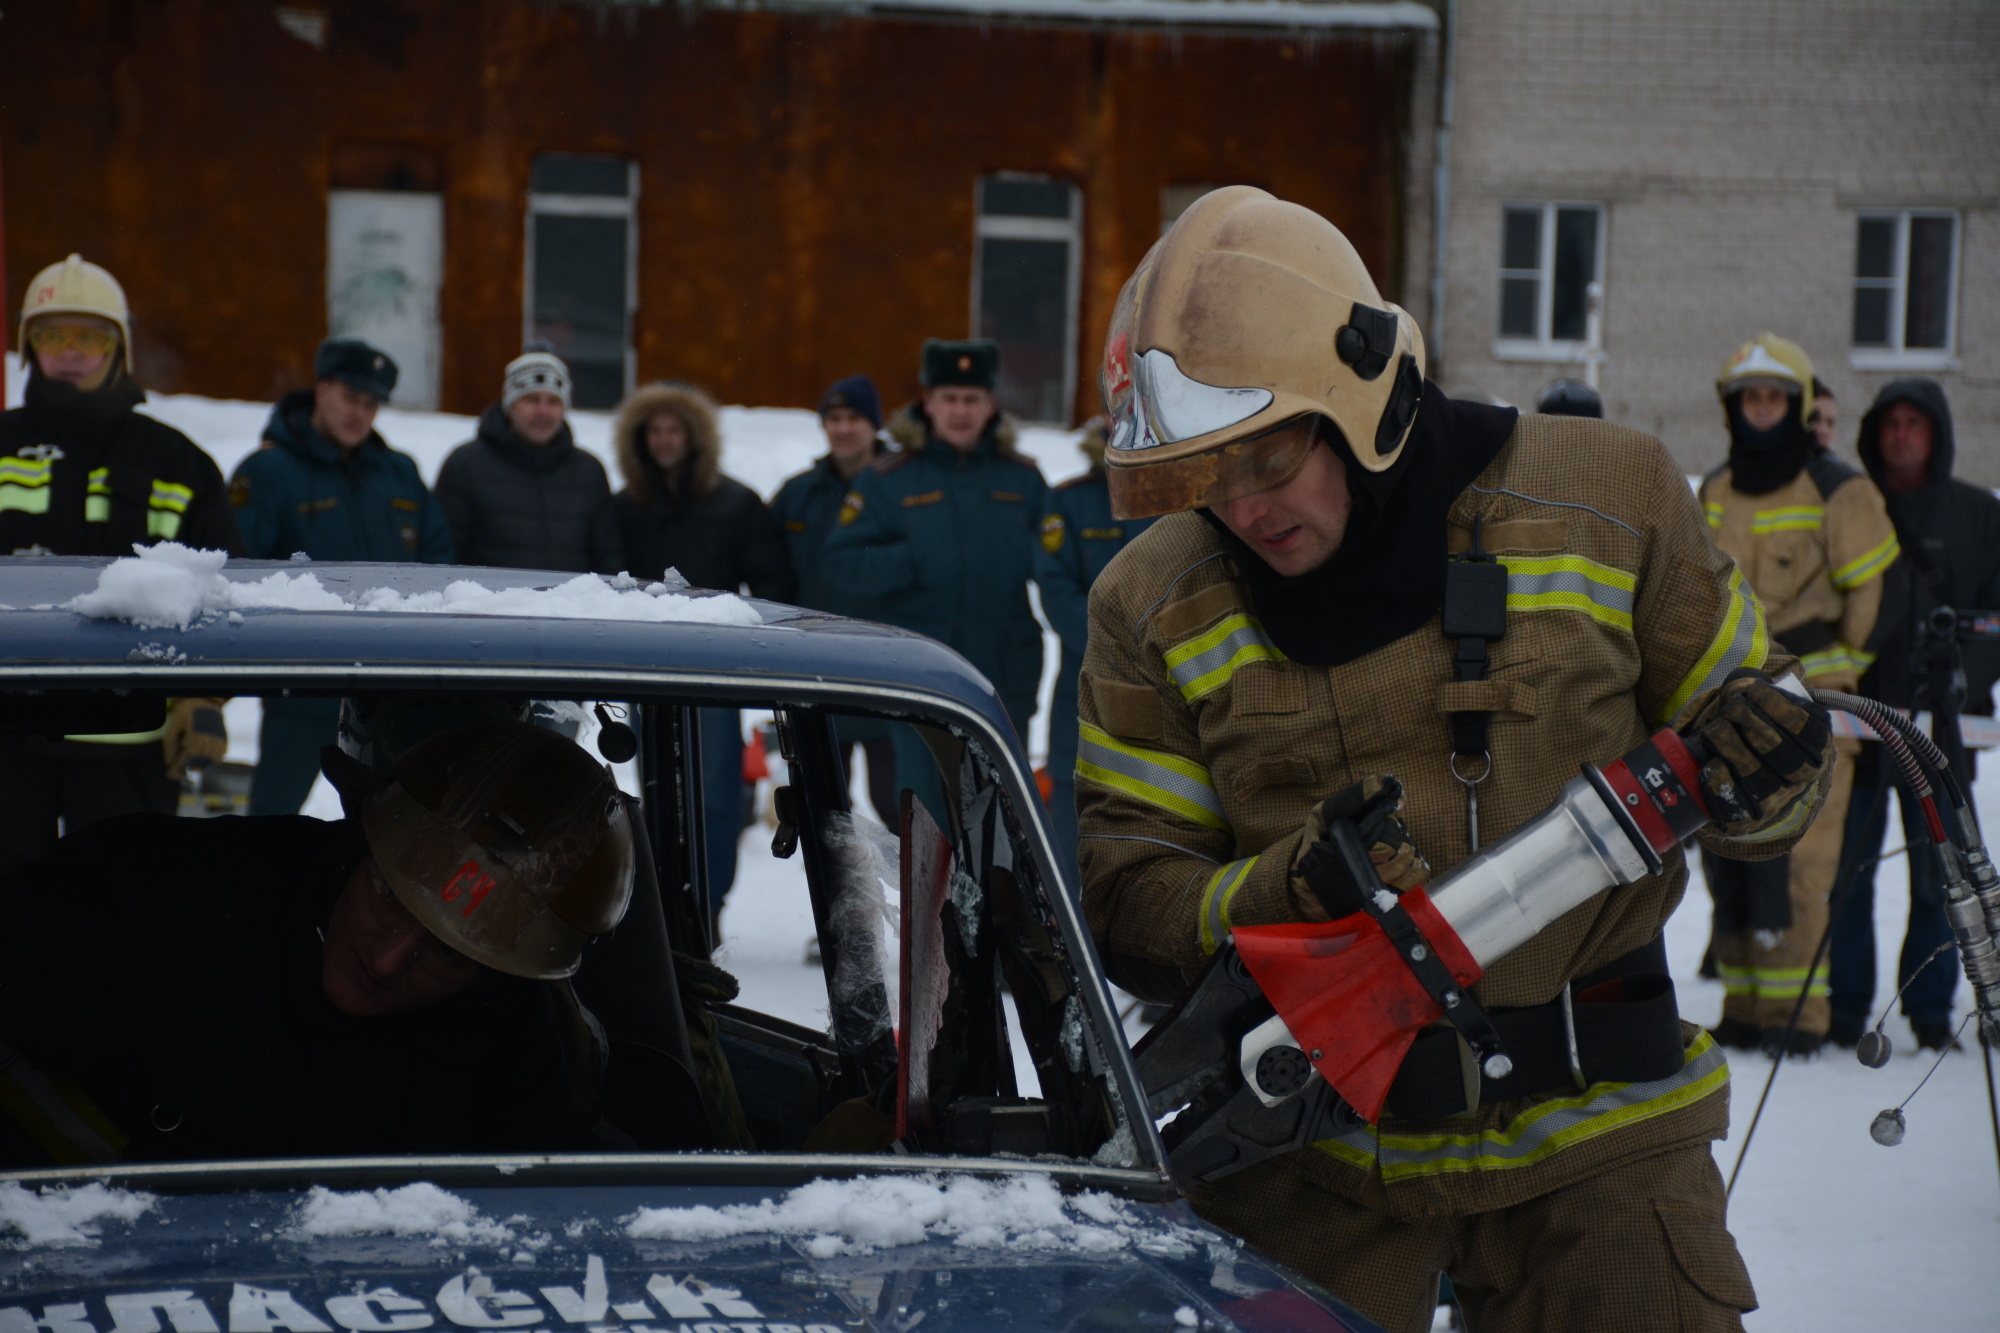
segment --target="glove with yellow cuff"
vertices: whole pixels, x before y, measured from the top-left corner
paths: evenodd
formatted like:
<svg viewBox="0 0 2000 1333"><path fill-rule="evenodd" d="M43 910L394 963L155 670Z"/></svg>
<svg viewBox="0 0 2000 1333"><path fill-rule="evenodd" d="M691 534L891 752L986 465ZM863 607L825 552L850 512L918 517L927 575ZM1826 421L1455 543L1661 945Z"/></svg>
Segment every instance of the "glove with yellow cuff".
<svg viewBox="0 0 2000 1333"><path fill-rule="evenodd" d="M1310 920L1329 920L1363 910L1361 891L1342 866L1329 835L1330 827L1342 820L1352 820L1384 884L1400 892L1421 885L1432 873L1429 865L1414 846L1409 832L1398 816L1404 789L1395 777L1371 774L1316 805L1309 815L1298 852L1291 868L1291 889L1303 915Z"/></svg>
<svg viewBox="0 0 2000 1333"><path fill-rule="evenodd" d="M190 770L199 770L223 758L227 754L228 740L222 707L226 700L218 698L184 698L171 701L162 739L166 776L177 782Z"/></svg>

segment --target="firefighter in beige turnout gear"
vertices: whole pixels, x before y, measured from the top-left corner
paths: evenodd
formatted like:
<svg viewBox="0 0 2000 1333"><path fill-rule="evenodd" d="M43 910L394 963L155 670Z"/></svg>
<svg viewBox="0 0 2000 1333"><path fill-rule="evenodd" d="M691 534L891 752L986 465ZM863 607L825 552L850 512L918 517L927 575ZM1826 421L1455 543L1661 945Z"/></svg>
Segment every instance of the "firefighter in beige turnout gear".
<svg viewBox="0 0 2000 1333"><path fill-rule="evenodd" d="M1885 574L1900 551L1881 493L1867 477L1816 448L1812 364L1799 346L1768 333L1746 343L1732 355L1717 383L1731 437L1730 460L1702 483L1700 497L1715 544L1738 563L1764 607L1775 644L1796 656L1812 687L1854 692L1873 658L1865 649L1877 619ZM1707 855L1703 864L1715 905L1715 955L1727 996L1716 1039L1743 1048L1787 1046L1790 1053L1811 1054L1823 1044L1830 1020L1826 969L1814 974L1796 1029L1785 1035L1827 922L1859 741L1842 738L1825 810L1787 858L1733 863Z"/></svg>
<svg viewBox="0 0 2000 1333"><path fill-rule="evenodd" d="M1119 298L1102 371L1115 427L1107 461L1119 517L1168 514L1116 558L1092 590L1077 782L1085 908L1114 977L1149 1000L1171 1000L1234 926L1320 918L1292 868L1327 820L1365 805L1379 773L1405 784L1402 821L1373 851L1386 879L1401 888L1468 855L1543 811L1584 763L1612 760L1666 721L1700 734L1716 754L1701 783L1720 822L1700 836L1724 856L1786 851L1823 797L1824 752L1776 753L1806 710L1786 707L1763 674L1787 669L1738 570L1709 544L1686 484L1656 439L1593 419L1530 416L1447 399L1425 380L1415 322L1382 299L1350 244L1322 218L1244 186L1201 199L1155 247ZM1426 1330L1446 1271L1475 1329L1735 1329L1756 1298L1724 1221L1724 1193L1707 1145L1727 1130L1727 1065L1708 1035L1674 1017L1669 986L1650 1018L1654 1067L1638 1071L1622 1049L1586 1051L1572 1083L1527 1089L1482 1078L1467 1060L1420 1088L1406 1059L1382 1120L1191 1191L1197 1211L1313 1277L1390 1329ZM1661 874L1598 896L1492 967L1475 991L1490 1012L1532 1009L1537 1032L1557 1032L1572 999L1578 1032L1660 977L1659 934L1687 879L1678 854ZM1505 566L1505 634L1473 646L1446 637L1440 621L1451 552ZM1724 714L1755 704L1779 721L1738 729Z"/></svg>

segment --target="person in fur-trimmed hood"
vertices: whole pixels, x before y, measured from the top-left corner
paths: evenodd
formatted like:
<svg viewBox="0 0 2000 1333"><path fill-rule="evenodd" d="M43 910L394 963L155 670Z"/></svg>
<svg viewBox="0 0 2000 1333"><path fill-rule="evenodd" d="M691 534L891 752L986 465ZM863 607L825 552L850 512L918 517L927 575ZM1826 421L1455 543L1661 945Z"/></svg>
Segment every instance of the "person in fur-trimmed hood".
<svg viewBox="0 0 2000 1333"><path fill-rule="evenodd" d="M672 568L693 585L790 603L797 588L784 538L776 519L753 489L720 473L721 444L715 403L704 391L692 384L668 382L638 388L622 405L613 431L624 488L613 498L628 568L636 578L657 579ZM735 709L703 708L701 714L707 886L711 913L718 914L734 877L740 818L742 739Z"/></svg>

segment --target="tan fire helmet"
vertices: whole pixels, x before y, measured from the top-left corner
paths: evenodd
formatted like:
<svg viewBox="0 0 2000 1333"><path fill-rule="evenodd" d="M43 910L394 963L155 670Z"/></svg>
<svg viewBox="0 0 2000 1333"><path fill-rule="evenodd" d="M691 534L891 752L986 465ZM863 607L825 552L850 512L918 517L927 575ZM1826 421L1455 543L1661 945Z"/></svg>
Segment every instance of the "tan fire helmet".
<svg viewBox="0 0 2000 1333"><path fill-rule="evenodd" d="M1773 384L1793 396L1800 427L1808 427L1815 403L1813 388L1814 371L1810 356L1797 344L1768 331L1743 344L1730 356L1717 380L1717 391L1727 417L1729 398L1755 382Z"/></svg>
<svg viewBox="0 0 2000 1333"><path fill-rule="evenodd" d="M631 901L634 862L633 835L625 804L608 769L560 734L522 722L494 721L460 727L419 742L397 764L395 781L364 800L361 819L369 848L400 901L430 931L462 954L504 973L542 980L561 980L577 971L585 944L618 925Z"/></svg>
<svg viewBox="0 0 2000 1333"><path fill-rule="evenodd" d="M24 352L28 345L28 327L37 317L61 314L85 314L106 320L116 325L126 368L130 369L131 334L129 308L123 288L107 270L73 253L61 262L47 267L33 277L26 290L19 329L19 346Z"/></svg>
<svg viewBox="0 0 2000 1333"><path fill-rule="evenodd" d="M1101 368L1101 385L1113 428L1106 457L1114 514L1135 518L1219 504L1284 482L1304 463L1324 418L1338 428L1361 467L1377 472L1391 467L1407 439L1422 394L1425 360L1423 338L1409 314L1383 299L1356 251L1338 229L1315 213L1250 186L1214 190L1196 201L1154 246L1119 295Z"/></svg>

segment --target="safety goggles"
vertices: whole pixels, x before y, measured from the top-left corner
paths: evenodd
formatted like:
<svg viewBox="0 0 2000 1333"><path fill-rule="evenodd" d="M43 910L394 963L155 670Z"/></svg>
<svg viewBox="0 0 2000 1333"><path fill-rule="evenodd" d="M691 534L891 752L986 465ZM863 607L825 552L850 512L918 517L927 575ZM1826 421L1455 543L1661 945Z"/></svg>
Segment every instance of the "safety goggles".
<svg viewBox="0 0 2000 1333"><path fill-rule="evenodd" d="M1107 476L1115 514L1121 518L1137 518L1223 504L1282 484L1299 472L1317 439L1319 417L1308 414L1286 422L1270 430L1207 451L1152 463L1135 463L1135 452L1121 456L1107 449Z"/></svg>
<svg viewBox="0 0 2000 1333"><path fill-rule="evenodd" d="M29 330L28 341L37 354L45 356L72 349L90 356L98 356L110 353L118 344L116 332L89 325L64 323L38 323Z"/></svg>

